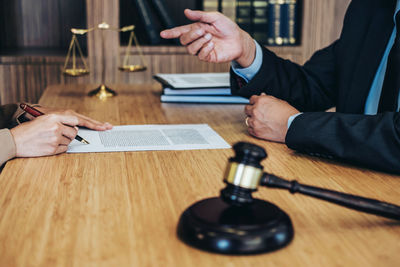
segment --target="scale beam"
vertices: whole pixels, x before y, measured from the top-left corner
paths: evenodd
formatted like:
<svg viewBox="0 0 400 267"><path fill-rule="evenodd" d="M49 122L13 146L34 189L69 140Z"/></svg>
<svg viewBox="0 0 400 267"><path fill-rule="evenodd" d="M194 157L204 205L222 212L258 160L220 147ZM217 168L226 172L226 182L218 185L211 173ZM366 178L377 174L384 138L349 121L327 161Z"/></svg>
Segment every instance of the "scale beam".
<svg viewBox="0 0 400 267"><path fill-rule="evenodd" d="M104 35L104 31L108 30L120 32L131 32L128 45L126 52L122 61L124 63L118 69L125 72L132 72L145 71L147 68L147 64L144 58L143 53L134 32L135 26L131 25L125 26L121 28L111 28L109 24L105 22L103 22L94 27L87 29L80 29L72 28L71 31L73 35L70 43L63 70L63 74L74 77L85 75L90 73L89 67L84 58L81 48L77 39L77 35L84 35L95 30L102 30L102 55L103 61L102 65L103 69L102 74L102 81L100 86L96 89L90 92L88 96L95 96L101 100L105 100L110 97L115 96L116 92L109 88L105 84L105 67L104 56L105 52ZM140 60L140 64L130 64L129 62L131 49L133 42L139 52ZM77 56L76 50L78 50L79 55Z"/></svg>

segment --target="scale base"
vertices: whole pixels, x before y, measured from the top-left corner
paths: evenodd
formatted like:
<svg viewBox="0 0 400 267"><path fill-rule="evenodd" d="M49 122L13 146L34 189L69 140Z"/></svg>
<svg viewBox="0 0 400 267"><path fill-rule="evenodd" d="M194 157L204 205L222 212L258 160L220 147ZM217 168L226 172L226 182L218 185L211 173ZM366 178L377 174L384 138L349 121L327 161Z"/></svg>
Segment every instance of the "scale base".
<svg viewBox="0 0 400 267"><path fill-rule="evenodd" d="M293 237L294 233L291 221L287 214L271 203L257 199L251 204L241 207L233 206L226 203L221 198L210 198L198 202L189 207L181 216L178 226L177 233L179 238L187 244L200 249L212 252L224 254L252 254L263 253L276 250L289 244Z"/></svg>
<svg viewBox="0 0 400 267"><path fill-rule="evenodd" d="M112 97L117 95L117 93L113 90L107 87L103 84L101 86L89 92L88 95L90 96L99 98L101 100L105 100Z"/></svg>

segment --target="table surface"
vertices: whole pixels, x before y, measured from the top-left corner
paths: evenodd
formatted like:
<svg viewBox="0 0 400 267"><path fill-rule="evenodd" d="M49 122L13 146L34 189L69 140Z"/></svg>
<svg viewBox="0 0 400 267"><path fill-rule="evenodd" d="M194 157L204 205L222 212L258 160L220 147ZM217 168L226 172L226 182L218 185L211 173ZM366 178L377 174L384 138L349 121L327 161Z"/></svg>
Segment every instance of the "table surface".
<svg viewBox="0 0 400 267"><path fill-rule="evenodd" d="M290 215L295 231L295 237L288 247L272 253L248 256L234 256L220 255L197 250L182 243L176 236L177 223L182 212L193 203L202 199L219 195L220 189L224 187L222 180L227 161L234 153L231 149L131 152L68 154L47 157L11 160L6 165L0 177L0 266L243 266L400 266L400 224L395 221L354 211L305 196L291 194L282 190L261 188L254 196L274 203ZM269 156L262 162L265 171L290 179L296 179L303 183L400 204L400 177L299 154L289 149L285 145L256 139L248 135L244 121L243 105L180 104L160 103L159 98L161 90L159 85L144 85L140 86L116 85L112 87L119 95L104 102L85 96L94 86L70 86L58 85L47 88L40 101L42 105L73 109L88 116L117 125L144 124L182 124L207 123L231 145L239 141L249 141L265 148Z"/></svg>

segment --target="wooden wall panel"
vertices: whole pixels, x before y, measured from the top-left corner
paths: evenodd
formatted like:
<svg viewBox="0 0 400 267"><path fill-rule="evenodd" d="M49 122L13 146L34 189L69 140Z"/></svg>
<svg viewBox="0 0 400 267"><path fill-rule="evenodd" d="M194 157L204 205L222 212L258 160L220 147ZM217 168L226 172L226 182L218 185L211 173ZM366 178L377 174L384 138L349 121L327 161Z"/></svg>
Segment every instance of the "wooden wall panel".
<svg viewBox="0 0 400 267"><path fill-rule="evenodd" d="M317 50L327 46L333 42L334 40L338 38L342 27L343 19L347 7L351 0L303 0L303 16L302 39L301 48L302 46L304 61L302 63L309 58Z"/></svg>
<svg viewBox="0 0 400 267"><path fill-rule="evenodd" d="M102 82L103 62L106 62L104 67L105 69L105 81L111 83L116 82L118 53L119 51L119 33L114 31L106 30L102 31L100 30L96 30L87 34L88 41L89 63L91 69L90 80L92 82L98 83ZM88 28L97 27L101 22L106 22L113 28L119 28L119 1L101 0L87 0L87 22ZM104 34L104 52L103 54L102 34Z"/></svg>
<svg viewBox="0 0 400 267"><path fill-rule="evenodd" d="M75 77L63 76L62 71L65 58L63 57L0 57L0 104L17 102L18 101L37 102L45 88L50 85L57 84L63 84L78 83L82 84L89 83L89 76Z"/></svg>
<svg viewBox="0 0 400 267"><path fill-rule="evenodd" d="M9 0L5 1L0 1L0 54L2 49L18 48L24 50L42 48L59 50L67 48L71 37L70 27L75 27L80 28L85 26L86 16L85 12L86 8L84 1L80 0L34 0ZM44 49L42 52L47 53Z"/></svg>

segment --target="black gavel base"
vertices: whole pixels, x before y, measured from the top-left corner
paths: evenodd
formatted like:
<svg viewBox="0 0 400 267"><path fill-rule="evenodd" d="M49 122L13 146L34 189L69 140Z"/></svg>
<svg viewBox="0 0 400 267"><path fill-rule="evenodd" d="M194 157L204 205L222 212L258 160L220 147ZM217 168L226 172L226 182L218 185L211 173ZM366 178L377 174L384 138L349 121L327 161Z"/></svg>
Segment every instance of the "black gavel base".
<svg viewBox="0 0 400 267"><path fill-rule="evenodd" d="M229 205L220 198L215 197L202 200L192 205L181 215L177 229L178 237L187 244L200 249L212 252L227 254L256 254L276 250L285 246L292 240L294 233L291 221L288 215L272 203L257 199L254 199L253 203L243 206L239 206Z"/></svg>

